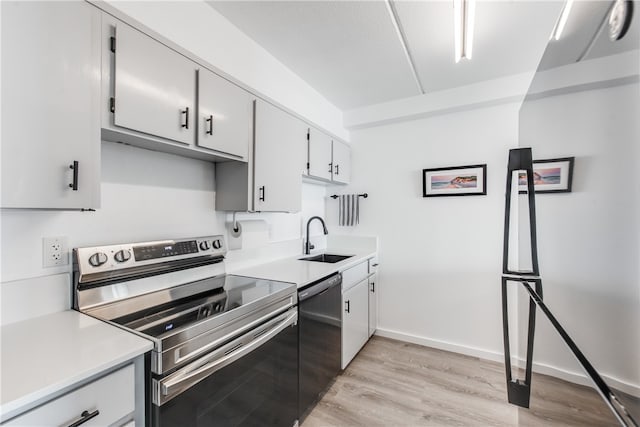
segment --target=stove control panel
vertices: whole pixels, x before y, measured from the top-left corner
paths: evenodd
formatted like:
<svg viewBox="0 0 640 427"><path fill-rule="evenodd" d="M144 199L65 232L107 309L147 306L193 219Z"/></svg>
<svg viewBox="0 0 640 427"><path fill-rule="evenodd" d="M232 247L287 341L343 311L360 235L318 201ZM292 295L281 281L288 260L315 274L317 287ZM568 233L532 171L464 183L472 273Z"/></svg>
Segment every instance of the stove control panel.
<svg viewBox="0 0 640 427"><path fill-rule="evenodd" d="M95 247L74 248L74 268L82 274L88 274L108 272L134 267L151 265L171 261L206 256L212 257L217 256L223 257L226 253L223 235L217 235L188 239L170 240L112 245Z"/></svg>

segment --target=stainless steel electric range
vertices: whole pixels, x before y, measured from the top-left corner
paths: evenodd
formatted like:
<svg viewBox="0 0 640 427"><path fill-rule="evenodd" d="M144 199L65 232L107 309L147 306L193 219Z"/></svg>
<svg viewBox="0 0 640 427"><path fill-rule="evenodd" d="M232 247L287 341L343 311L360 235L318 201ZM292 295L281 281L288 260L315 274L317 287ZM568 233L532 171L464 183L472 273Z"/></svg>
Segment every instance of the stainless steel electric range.
<svg viewBox="0 0 640 427"><path fill-rule="evenodd" d="M86 314L116 325L153 341L154 348L147 363L147 424L158 426L253 425L294 426L297 416L298 336L297 327L297 293L295 284L255 279L225 274L224 258L226 251L223 236L209 236L199 238L76 248L74 252L74 308Z"/></svg>

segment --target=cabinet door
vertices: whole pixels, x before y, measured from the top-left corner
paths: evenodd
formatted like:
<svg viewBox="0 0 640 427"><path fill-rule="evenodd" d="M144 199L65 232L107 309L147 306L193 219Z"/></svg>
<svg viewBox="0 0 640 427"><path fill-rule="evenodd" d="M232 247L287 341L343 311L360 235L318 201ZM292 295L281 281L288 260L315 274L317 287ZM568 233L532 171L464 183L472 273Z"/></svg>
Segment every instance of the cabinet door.
<svg viewBox="0 0 640 427"><path fill-rule="evenodd" d="M369 305L368 336L371 337L374 333L377 328L378 302L378 296L377 273L369 277Z"/></svg>
<svg viewBox="0 0 640 427"><path fill-rule="evenodd" d="M245 161L248 159L248 153L251 136L253 108L253 97L241 88L205 69L199 69L198 74L198 129L197 146L214 150L235 156Z"/></svg>
<svg viewBox="0 0 640 427"><path fill-rule="evenodd" d="M115 37L115 101L114 124L118 126L187 144L194 143L195 87L195 64L181 55L149 37L125 24L120 23L116 26Z"/></svg>
<svg viewBox="0 0 640 427"><path fill-rule="evenodd" d="M331 137L314 128L310 128L309 147L309 176L331 180L332 174L332 141Z"/></svg>
<svg viewBox="0 0 640 427"><path fill-rule="evenodd" d="M333 140L333 153L332 157L333 161L333 173L332 178L334 182L345 183L349 183L351 174L351 154L350 147L343 143Z"/></svg>
<svg viewBox="0 0 640 427"><path fill-rule="evenodd" d="M100 119L99 115L100 75L100 16L98 10L83 2L3 2L1 16L2 106L1 207L6 208L32 208L71 209L99 207L100 159ZM77 172L76 187L70 187L74 181L74 172ZM78 161L76 170L69 167Z"/></svg>
<svg viewBox="0 0 640 427"><path fill-rule="evenodd" d="M254 211L265 211L298 212L301 208L302 181L299 167L303 159L307 128L303 122L283 111L261 100L256 100L255 105L254 192Z"/></svg>
<svg viewBox="0 0 640 427"><path fill-rule="evenodd" d="M368 309L369 305L368 298L368 280L365 279L347 291L343 293L342 351L342 369L344 369L367 341L369 336L368 331Z"/></svg>
<svg viewBox="0 0 640 427"><path fill-rule="evenodd" d="M37 426L70 425L75 422L87 427L113 425L124 418L132 418L135 408L135 379L134 364L129 365L36 408L1 425L6 426Z"/></svg>
<svg viewBox="0 0 640 427"><path fill-rule="evenodd" d="M311 129L307 128L307 140L305 146L304 144L303 153L303 163L301 164L302 168L302 175L304 176L308 176L309 174L309 151L310 147L309 146L310 130Z"/></svg>

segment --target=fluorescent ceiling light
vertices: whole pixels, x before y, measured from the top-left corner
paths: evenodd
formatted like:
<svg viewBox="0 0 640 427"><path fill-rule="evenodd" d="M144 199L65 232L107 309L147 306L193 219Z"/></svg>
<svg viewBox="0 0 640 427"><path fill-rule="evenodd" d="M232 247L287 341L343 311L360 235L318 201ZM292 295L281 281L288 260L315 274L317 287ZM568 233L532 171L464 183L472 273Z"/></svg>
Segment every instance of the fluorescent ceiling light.
<svg viewBox="0 0 640 427"><path fill-rule="evenodd" d="M457 64L462 58L471 59L472 57L472 50L474 30L475 0L453 0L454 4L454 30L455 52L455 60Z"/></svg>
<svg viewBox="0 0 640 427"><path fill-rule="evenodd" d="M556 24L552 36L556 41L560 39L565 26L573 4L574 0L566 0L566 2L563 9L559 19Z"/></svg>

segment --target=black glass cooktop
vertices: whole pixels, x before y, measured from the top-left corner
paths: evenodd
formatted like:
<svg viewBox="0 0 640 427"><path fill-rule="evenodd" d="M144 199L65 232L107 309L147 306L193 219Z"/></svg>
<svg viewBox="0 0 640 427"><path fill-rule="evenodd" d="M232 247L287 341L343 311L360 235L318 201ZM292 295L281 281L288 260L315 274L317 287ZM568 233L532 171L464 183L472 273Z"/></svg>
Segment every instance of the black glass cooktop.
<svg viewBox="0 0 640 427"><path fill-rule="evenodd" d="M193 282L173 288L156 292L140 297L140 305L147 308L113 320L116 323L150 336L160 338L164 335L190 326L254 302L289 288L295 289L295 285L290 283L271 281L232 275L226 275Z"/></svg>

